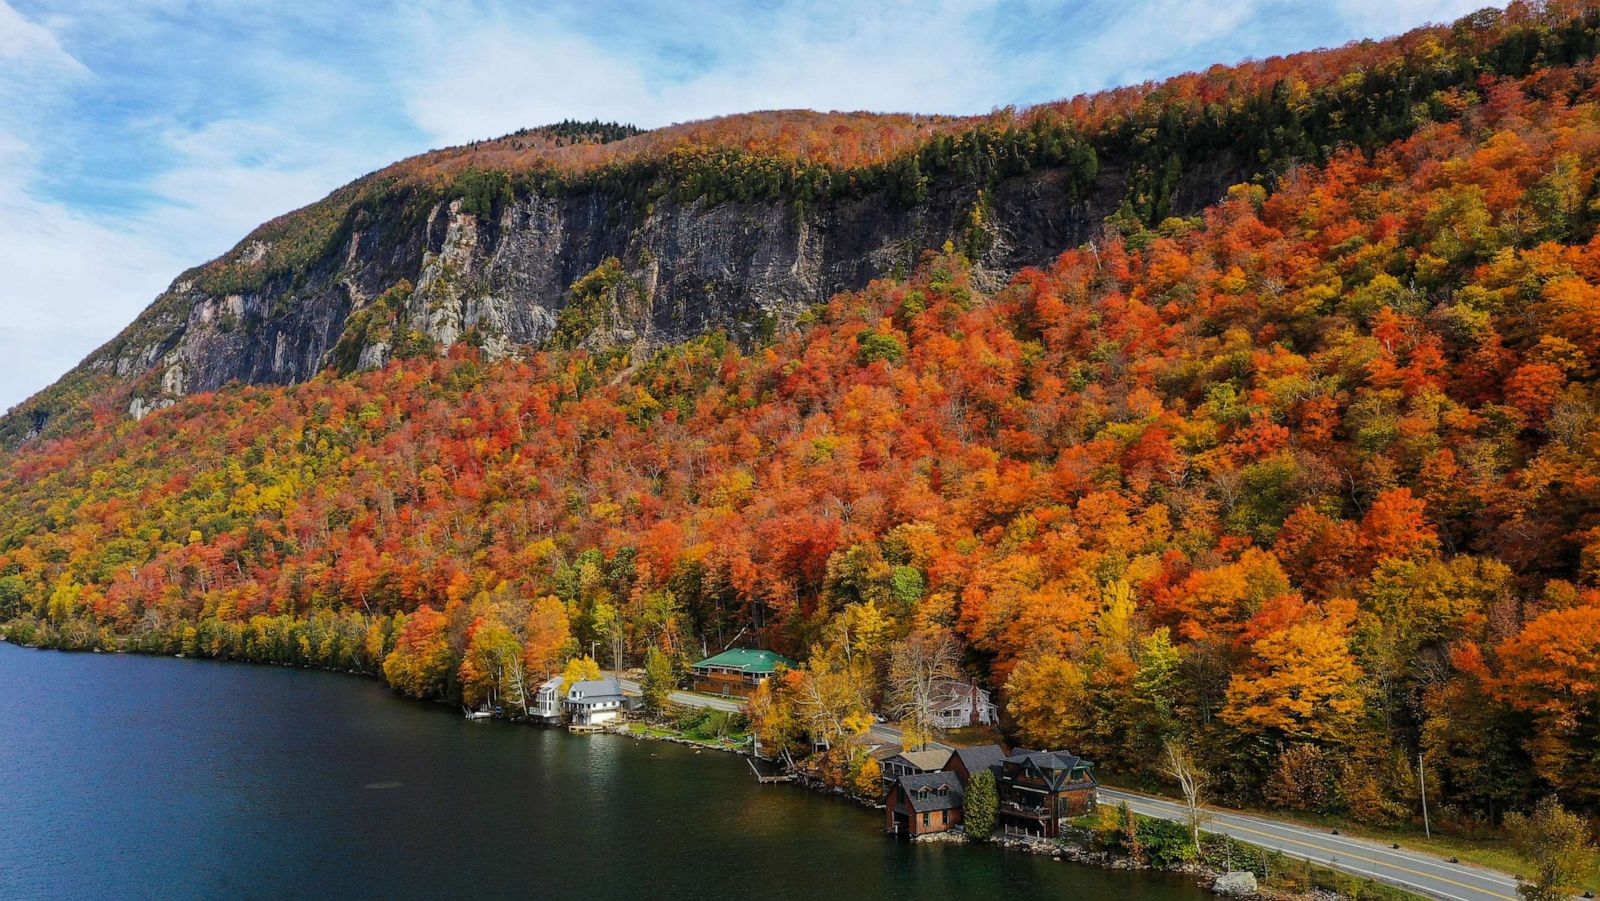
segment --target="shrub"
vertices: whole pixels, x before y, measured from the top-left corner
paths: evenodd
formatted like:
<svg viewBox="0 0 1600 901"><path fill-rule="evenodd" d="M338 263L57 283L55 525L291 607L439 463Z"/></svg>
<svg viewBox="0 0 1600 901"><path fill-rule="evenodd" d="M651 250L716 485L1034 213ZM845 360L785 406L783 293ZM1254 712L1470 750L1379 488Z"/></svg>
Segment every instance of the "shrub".
<svg viewBox="0 0 1600 901"><path fill-rule="evenodd" d="M1140 817L1137 829L1138 839L1150 863L1155 866L1165 868L1174 868L1194 858L1197 852L1187 826L1180 822Z"/></svg>

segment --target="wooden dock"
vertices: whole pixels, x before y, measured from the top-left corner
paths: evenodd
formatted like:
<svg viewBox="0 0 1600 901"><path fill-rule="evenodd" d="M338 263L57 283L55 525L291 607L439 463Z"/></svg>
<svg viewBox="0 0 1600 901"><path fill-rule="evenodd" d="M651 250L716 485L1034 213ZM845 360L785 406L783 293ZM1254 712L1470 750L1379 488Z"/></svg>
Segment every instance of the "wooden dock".
<svg viewBox="0 0 1600 901"><path fill-rule="evenodd" d="M575 734L594 734L603 732L605 729L603 725L595 724L568 724L568 731Z"/></svg>
<svg viewBox="0 0 1600 901"><path fill-rule="evenodd" d="M762 773L751 758L746 758L750 767L757 777L760 784L768 784L787 783L793 781L793 776L787 773L768 775Z"/></svg>

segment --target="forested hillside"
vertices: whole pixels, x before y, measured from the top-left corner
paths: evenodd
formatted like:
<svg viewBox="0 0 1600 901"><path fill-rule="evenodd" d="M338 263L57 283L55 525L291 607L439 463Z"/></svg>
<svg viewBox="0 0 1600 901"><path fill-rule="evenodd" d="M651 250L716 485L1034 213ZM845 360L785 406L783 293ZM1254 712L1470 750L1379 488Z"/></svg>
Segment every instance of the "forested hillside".
<svg viewBox="0 0 1600 901"><path fill-rule="evenodd" d="M734 641L765 644L807 662L758 701L759 725L772 743L827 736L841 780L864 765L850 733L879 702L896 647L954 635L972 675L999 690L1020 741L1071 748L1113 774L1147 775L1169 738L1192 745L1223 798L1394 822L1412 817L1419 751L1448 822L1490 823L1555 791L1568 806L1600 814L1600 115L1595 11L1521 8L1390 42L1294 58L1295 75L1213 76L1232 93L1206 98L1207 75L1078 106L1089 111L1167 104L1148 128L1200 144L1225 107L1295 111L1295 124L1257 130L1259 160L1299 159L1191 218L1162 218L1162 162L1098 238L989 292L973 282L974 245L930 250L911 274L837 296L768 344L746 348L716 333L649 352L544 349L493 361L468 344L289 387L228 386L133 421L113 389L76 428L28 444L0 461L0 614L13 641L288 662L374 672L414 696L516 697L521 680L597 643L601 664L637 665L655 647L679 665ZM1318 144L1351 114L1311 100L1377 82L1404 68L1405 101L1425 69L1439 80L1413 108L1373 111L1359 140Z"/></svg>
<svg viewBox="0 0 1600 901"><path fill-rule="evenodd" d="M1257 61L1032 107L971 117L796 111L755 112L645 131L609 122L564 122L406 159L336 190L323 200L265 223L223 256L181 274L132 324L54 384L0 418L0 448L69 432L113 393L133 416L230 384L295 384L331 367L347 373L468 343L490 360L557 345L649 351L707 333L723 332L745 349L796 329L806 309L878 277L904 277L921 251L952 242L968 256L985 287L1097 237L1106 218L1153 227L1169 216L1197 215L1238 182L1270 187L1297 165L1323 165L1342 147L1372 152L1461 112L1449 97L1477 91L1480 78L1515 77L1588 59L1600 45L1594 12L1578 2L1484 12L1386 40Z"/></svg>

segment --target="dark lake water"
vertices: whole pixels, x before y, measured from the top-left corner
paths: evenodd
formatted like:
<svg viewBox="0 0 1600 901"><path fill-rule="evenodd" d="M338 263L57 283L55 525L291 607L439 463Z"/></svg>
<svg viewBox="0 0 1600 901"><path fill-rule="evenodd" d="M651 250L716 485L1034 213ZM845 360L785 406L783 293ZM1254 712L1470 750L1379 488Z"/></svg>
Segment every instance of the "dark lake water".
<svg viewBox="0 0 1600 901"><path fill-rule="evenodd" d="M1084 901L1199 901L1200 890L1174 877L1104 871L991 848L896 843L881 836L877 814L787 786L758 786L741 758L609 736L583 737L535 727L469 722L442 707L405 701L374 681L335 674L190 660L34 651L0 643L0 898L323 898L756 899L1080 899Z"/></svg>

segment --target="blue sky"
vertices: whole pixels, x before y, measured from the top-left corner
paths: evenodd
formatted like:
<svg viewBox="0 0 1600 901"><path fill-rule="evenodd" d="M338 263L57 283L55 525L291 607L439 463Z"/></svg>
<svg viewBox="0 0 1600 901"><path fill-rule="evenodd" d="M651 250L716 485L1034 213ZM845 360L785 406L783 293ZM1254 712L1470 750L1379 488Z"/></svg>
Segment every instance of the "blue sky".
<svg viewBox="0 0 1600 901"><path fill-rule="evenodd" d="M255 225L403 156L569 117L621 120L648 127L744 110L798 107L964 113L1047 100L1235 61L1396 33L1425 22L1451 20L1483 4L1458 0L1205 0L944 0L798 3L785 0L496 3L452 0L286 2L282 0L0 0L0 410L48 384L124 326L183 269L226 251Z"/></svg>

